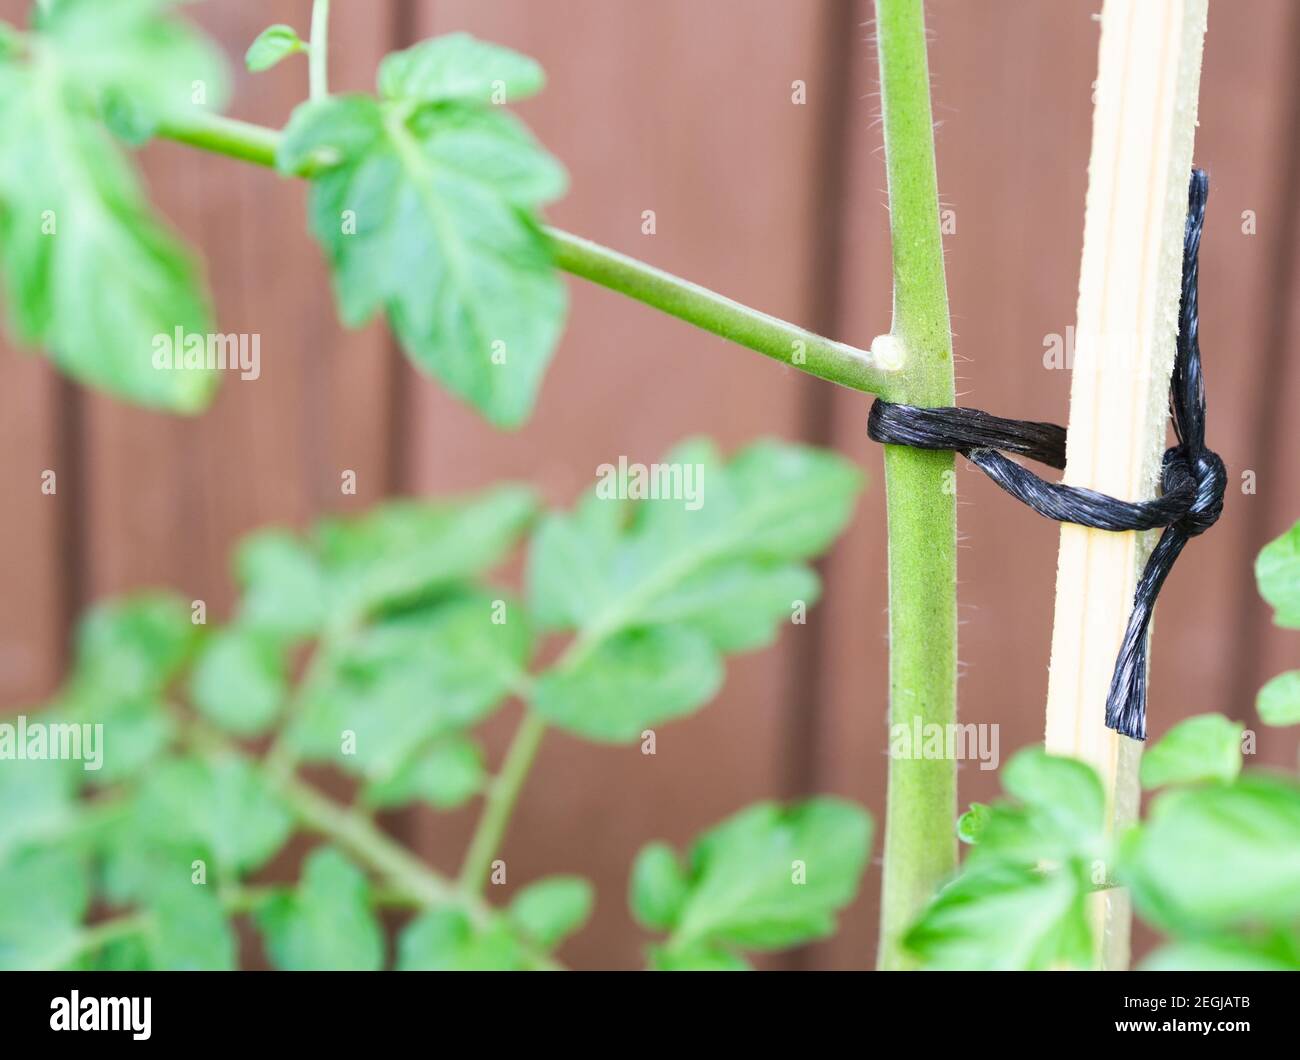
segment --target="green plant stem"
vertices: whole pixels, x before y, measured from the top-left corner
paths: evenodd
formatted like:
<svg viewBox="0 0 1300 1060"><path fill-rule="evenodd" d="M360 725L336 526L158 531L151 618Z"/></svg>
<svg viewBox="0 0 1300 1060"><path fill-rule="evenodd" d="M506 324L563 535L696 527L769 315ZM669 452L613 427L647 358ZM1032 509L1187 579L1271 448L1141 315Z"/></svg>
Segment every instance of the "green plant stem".
<svg viewBox="0 0 1300 1060"><path fill-rule="evenodd" d="M702 329L819 378L859 391L891 397L902 383L900 372L878 368L868 352L822 337L586 239L549 227L557 266L571 274L623 294ZM158 128L158 135L193 147L273 168L280 134L274 130L196 110L189 118L168 120ZM310 177L310 169L297 175Z"/></svg>
<svg viewBox="0 0 1300 1060"><path fill-rule="evenodd" d="M950 327L943 262L922 0L876 0L884 133L889 187L894 289L894 334L904 345L907 372L895 400L926 406L953 405L955 400ZM890 720L892 726L947 725L956 721L956 521L953 454L885 446L889 562ZM889 768L878 966L891 970L911 966L899 940L923 905L956 866L956 764L948 759L891 758Z"/></svg>
<svg viewBox="0 0 1300 1060"><path fill-rule="evenodd" d="M465 894L479 895L486 884L491 864L499 849L520 791L535 759L546 725L540 716L530 710L526 710L505 757L502 767L489 788L483 811L466 853L458 879L458 885Z"/></svg>
<svg viewBox="0 0 1300 1060"><path fill-rule="evenodd" d="M328 40L330 5L330 0L314 0L311 22L308 60L309 64L309 92L311 100L319 100L328 96Z"/></svg>

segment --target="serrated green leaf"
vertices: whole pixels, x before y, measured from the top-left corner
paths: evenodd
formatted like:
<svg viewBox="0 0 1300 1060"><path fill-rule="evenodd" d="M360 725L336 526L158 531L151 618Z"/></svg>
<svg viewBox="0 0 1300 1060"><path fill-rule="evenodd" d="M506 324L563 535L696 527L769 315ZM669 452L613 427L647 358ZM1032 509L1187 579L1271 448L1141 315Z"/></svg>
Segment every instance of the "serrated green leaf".
<svg viewBox="0 0 1300 1060"><path fill-rule="evenodd" d="M266 731L274 722L288 695L288 680L282 650L277 642L249 629L236 625L217 631L204 643L190 677L190 698L201 713L221 727L242 736L255 735Z"/></svg>
<svg viewBox="0 0 1300 1060"><path fill-rule="evenodd" d="M1230 785L1218 784L1170 790L1155 800L1147 823L1125 843L1121 865L1121 878L1130 886L1139 911L1155 924L1180 930L1215 928L1246 924L1289 925L1300 915L1300 786L1291 778L1261 774L1245 775Z"/></svg>
<svg viewBox="0 0 1300 1060"><path fill-rule="evenodd" d="M479 40L465 33L454 33L425 41L405 50L389 54L381 63L378 76L379 92L386 98L416 100L425 103L453 102L487 104L513 103L538 93L545 85L545 73L536 61L504 47Z"/></svg>
<svg viewBox="0 0 1300 1060"><path fill-rule="evenodd" d="M529 967L529 962L519 941L503 916L494 916L486 924L476 925L460 910L448 908L429 909L407 927L398 938L398 971L423 971L520 970Z"/></svg>
<svg viewBox="0 0 1300 1060"><path fill-rule="evenodd" d="M1293 670L1279 675L1267 682L1259 692L1256 703L1256 710L1261 720L1266 724L1273 726L1287 726L1300 724L1300 670Z"/></svg>
<svg viewBox="0 0 1300 1060"><path fill-rule="evenodd" d="M488 780L482 751L474 740L461 736L454 735L440 740L431 747L412 757L390 777L368 784L363 795L369 805L380 807L400 806L418 800L426 801L438 809L445 810L461 805L483 789Z"/></svg>
<svg viewBox="0 0 1300 1060"><path fill-rule="evenodd" d="M476 592L458 595L418 610L396 614L360 629L331 645L311 686L303 691L304 705L293 731L294 743L306 756L329 760L378 782L391 778L429 742L477 724L501 704L524 672L531 650L531 634L520 609L506 605L507 622L495 623L496 601L489 593ZM354 747L344 748L343 733L353 733Z"/></svg>
<svg viewBox="0 0 1300 1060"><path fill-rule="evenodd" d="M530 609L545 628L579 630L578 651L539 679L536 706L553 722L592 739L634 740L647 725L692 711L712 697L721 674L720 652L751 649L772 641L780 627L817 599L819 583L805 562L827 547L847 522L861 483L861 474L843 458L809 448L770 441L755 443L724 464L710 442L692 441L679 446L654 468L621 463L599 469L600 482L571 513L548 516L533 537L528 566ZM646 479L663 484L656 499L637 499L649 490Z"/></svg>
<svg viewBox="0 0 1300 1060"><path fill-rule="evenodd" d="M90 890L86 867L82 859L69 848L26 848L0 860L0 970L45 970L69 967L79 951L75 943L90 900Z"/></svg>
<svg viewBox="0 0 1300 1060"><path fill-rule="evenodd" d="M159 119L194 109L195 94L220 107L226 90L219 54L182 24L158 17L159 4L131 3L103 4L79 0L55 5L41 20L42 31L26 62L7 64L0 72L0 254L12 330L20 341L41 346L71 376L142 404L180 412L196 412L208 402L218 378L206 365L175 368L154 366L176 334L206 336L214 331L197 269L188 254L150 211L130 166L96 118L96 111L135 141L145 138Z"/></svg>
<svg viewBox="0 0 1300 1060"><path fill-rule="evenodd" d="M245 759L222 755L209 760L179 759L163 762L147 776L137 797L136 824L141 840L165 844L178 850L177 862L189 871L188 857L215 860L209 872L230 873L255 870L272 857L288 838L292 820L260 775Z"/></svg>
<svg viewBox="0 0 1300 1060"><path fill-rule="evenodd" d="M544 950L550 950L559 944L564 938L578 930L589 919L594 902L594 890L589 882L577 876L554 876L529 884L514 897L508 909L508 919L518 932Z"/></svg>
<svg viewBox="0 0 1300 1060"><path fill-rule="evenodd" d="M673 627L655 627L625 631L605 641L575 664L565 664L546 671L534 683L530 702L533 708L549 722L585 738L600 742L624 742L637 740L648 727L688 714L711 699L721 686L725 674L719 656L705 637L688 629Z"/></svg>
<svg viewBox="0 0 1300 1060"><path fill-rule="evenodd" d="M382 966L384 957L384 937L371 908L370 888L364 875L334 848L323 848L313 852L304 865L302 881L292 895L279 896L259 911L256 919L266 941L267 950L276 967L286 970L376 970Z"/></svg>
<svg viewBox="0 0 1300 1060"><path fill-rule="evenodd" d="M1263 548L1256 559L1255 572L1260 593L1275 610L1274 621L1279 626L1300 629L1300 520L1286 532Z"/></svg>
<svg viewBox="0 0 1300 1060"><path fill-rule="evenodd" d="M1187 719L1174 726L1166 735L1143 754L1140 767L1141 784L1144 789L1209 780L1231 781L1240 774L1242 766L1241 737L1245 726L1216 713Z"/></svg>
<svg viewBox="0 0 1300 1060"><path fill-rule="evenodd" d="M1072 870L1060 870L1047 873L1009 864L994 864L961 874L943 888L903 939L903 946L919 958L925 968L940 970L1047 970L1063 966L1087 968L1091 963L1092 939L1084 901L1088 889Z"/></svg>
<svg viewBox="0 0 1300 1060"><path fill-rule="evenodd" d="M629 903L635 919L643 926L651 930L669 932L676 924L690 892L690 884L674 851L666 843L654 842L642 848L633 865L629 888Z"/></svg>
<svg viewBox="0 0 1300 1060"><path fill-rule="evenodd" d="M341 96L302 105L290 119L276 159L284 172L309 170L312 181L309 210L311 228L332 267L340 315L349 326L362 325L382 309L410 358L498 426L516 426L527 418L564 322L566 290L555 272L551 244L536 220L536 210L564 192L563 170L511 115L502 110L447 103L413 109L411 103L385 104L365 97Z"/></svg>
<svg viewBox="0 0 1300 1060"><path fill-rule="evenodd" d="M697 839L687 858L688 892L680 902L663 888L669 874L659 865L653 889L645 879L640 885L639 912L661 921L671 916L675 925L666 950L679 955L728 946L752 949L779 949L826 936L834 930L836 912L854 898L870 851L871 818L855 804L823 796L784 808L772 803L760 803L745 809Z"/></svg>
<svg viewBox="0 0 1300 1060"><path fill-rule="evenodd" d="M261 72L271 68L289 56L307 50L307 46L292 27L282 24L275 24L262 31L249 47L245 56L245 66L251 72Z"/></svg>

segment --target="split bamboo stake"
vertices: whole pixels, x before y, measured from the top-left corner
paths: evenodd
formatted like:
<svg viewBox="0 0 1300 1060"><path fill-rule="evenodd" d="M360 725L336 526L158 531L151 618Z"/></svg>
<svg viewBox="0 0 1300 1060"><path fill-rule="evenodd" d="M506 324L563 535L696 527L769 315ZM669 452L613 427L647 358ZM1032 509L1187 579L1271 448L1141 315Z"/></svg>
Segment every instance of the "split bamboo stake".
<svg viewBox="0 0 1300 1060"><path fill-rule="evenodd" d="M1183 238L1208 0L1104 0L1077 317L1065 482L1133 501L1154 496L1165 443L1169 378L1175 355ZM1136 582L1154 539L1150 534L1105 532L1066 524L1062 526L1046 723L1047 751L1083 759L1099 771L1106 789L1108 824L1113 832L1137 817L1139 743L1104 727L1105 704L1115 660L1132 606ZM1124 968L1130 955L1128 894L1112 889L1093 897L1099 968Z"/></svg>

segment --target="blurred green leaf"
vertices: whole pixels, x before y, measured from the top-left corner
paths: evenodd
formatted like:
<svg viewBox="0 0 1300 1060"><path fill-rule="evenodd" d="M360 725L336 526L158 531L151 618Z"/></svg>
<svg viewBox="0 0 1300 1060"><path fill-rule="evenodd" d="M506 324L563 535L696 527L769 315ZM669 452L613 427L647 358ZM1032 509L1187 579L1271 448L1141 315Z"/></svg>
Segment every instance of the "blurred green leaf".
<svg viewBox="0 0 1300 1060"><path fill-rule="evenodd" d="M79 624L76 641L74 680L85 685L90 693L98 697L127 698L160 693L188 662L197 642L198 628L191 622L189 606L175 594L145 593L109 601L93 607Z"/></svg>
<svg viewBox="0 0 1300 1060"><path fill-rule="evenodd" d="M647 727L687 714L712 698L721 686L725 674L720 657L704 637L686 628L654 627L645 629L626 631L604 641L575 665L562 665L546 671L534 683L530 703L549 722L591 740L605 742L635 741Z"/></svg>
<svg viewBox="0 0 1300 1060"><path fill-rule="evenodd" d="M520 970L530 966L524 950L504 917L494 916L486 923L475 925L462 910L447 908L434 908L427 911L405 928L398 940L398 970L407 971L449 970L454 971L485 970Z"/></svg>
<svg viewBox="0 0 1300 1060"><path fill-rule="evenodd" d="M513 116L500 108L447 102L421 106L415 99L384 103L366 96L337 96L300 105L285 131L276 162L282 172L310 171L309 223L331 266L340 315L348 326L361 326L382 309L409 357L497 426L515 427L527 418L563 325L567 302L565 287L554 270L551 243L537 221L537 209L563 194L567 181L564 171ZM390 59L387 81L433 93L435 80L418 76L418 57Z"/></svg>
<svg viewBox="0 0 1300 1060"><path fill-rule="evenodd" d="M275 24L262 31L249 47L245 56L245 65L250 72L261 72L271 68L289 56L307 50L307 46L292 27L282 24Z"/></svg>
<svg viewBox="0 0 1300 1060"><path fill-rule="evenodd" d="M80 951L75 942L80 934L80 922L90 903L90 890L85 864L75 852L66 847L26 848L0 860L0 970L37 970L69 967Z"/></svg>
<svg viewBox="0 0 1300 1060"><path fill-rule="evenodd" d="M287 970L378 970L384 961L384 937L371 908L370 889L364 875L334 848L323 848L313 852L304 865L302 880L293 894L278 896L260 910L255 918L266 940L267 950L276 967Z"/></svg>
<svg viewBox="0 0 1300 1060"><path fill-rule="evenodd" d="M43 346L61 369L77 379L142 404L180 412L195 412L207 405L218 378L207 366L155 368L155 354L178 333L204 338L214 331L198 270L190 256L150 210L129 164L96 118L97 112L135 142L147 137L158 120L202 106L221 107L227 91L220 53L182 24L160 16L162 3L67 0L43 8L36 44L21 56L0 64L0 256L12 329L19 341Z"/></svg>
<svg viewBox="0 0 1300 1060"><path fill-rule="evenodd" d="M1241 739L1245 726L1218 714L1208 714L1186 719L1175 726L1143 754L1140 767L1141 786L1147 790L1175 784L1185 784L1205 780L1231 781L1240 774L1242 766Z"/></svg>
<svg viewBox="0 0 1300 1060"><path fill-rule="evenodd" d="M1300 629L1300 520L1285 533L1264 547L1256 558L1255 573L1260 593L1275 610L1274 620L1279 626Z"/></svg>
<svg viewBox="0 0 1300 1060"><path fill-rule="evenodd" d="M430 741L478 724L503 702L524 672L531 652L531 635L521 610L507 603L502 613L489 593L475 592L454 596L416 611L395 614L359 630L332 645L310 687L302 691L305 703L292 731L295 745L308 757L329 760L378 782L388 780ZM355 733L354 754L343 747L343 733ZM498 625L493 616L503 613L508 617Z"/></svg>
<svg viewBox="0 0 1300 1060"><path fill-rule="evenodd" d="M1278 675L1265 684L1258 694L1256 705L1257 712L1264 723L1273 726L1286 726L1300 724L1300 670L1294 670Z"/></svg>
<svg viewBox="0 0 1300 1060"><path fill-rule="evenodd" d="M1179 931L1211 929L1253 924L1288 925L1300 917L1300 785L1292 778L1257 773L1245 775L1230 785L1217 784L1170 790L1156 799L1146 824L1126 841L1121 862L1122 879L1130 886L1138 910L1154 924Z"/></svg>
<svg viewBox="0 0 1300 1060"><path fill-rule="evenodd" d="M721 652L752 649L771 642L782 625L818 598L818 579L804 563L828 547L849 519L862 479L854 465L831 453L772 441L757 442L724 464L711 443L692 440L670 452L660 466L676 471L679 499L627 500L634 469L608 467L601 483L584 497L573 513L548 516L533 537L528 566L530 608L544 628L578 630L575 652L539 679L534 706L552 722L593 740L630 740L653 723L690 712L711 698L722 680Z"/></svg>
<svg viewBox="0 0 1300 1060"><path fill-rule="evenodd" d="M513 103L538 93L545 85L545 73L536 61L503 47L478 40L466 33L454 33L424 41L406 50L388 54L380 65L378 79L380 93L387 98L415 100L425 103L453 102L485 104Z"/></svg>
<svg viewBox="0 0 1300 1060"><path fill-rule="evenodd" d="M836 912L854 899L870 849L870 817L854 804L824 796L786 807L767 802L753 805L702 835L690 849L685 870L686 894L675 893L678 885L662 853L643 854L634 872L632 899L635 913L648 923L671 924L670 939L657 958L661 966L688 955L740 948L767 950L792 946L829 935L834 929Z"/></svg>
<svg viewBox="0 0 1300 1060"><path fill-rule="evenodd" d="M211 885L198 886L179 879L152 889L146 911L150 915L144 935L146 956L151 968L170 971L228 971L237 968L237 945L233 930L216 896L216 887Z"/></svg>
<svg viewBox="0 0 1300 1060"><path fill-rule="evenodd" d="M976 870L963 872L941 890L906 936L903 945L917 956L925 968L945 970L1047 970L1063 965L1081 968L1090 967L1092 941L1085 905L1086 887L1072 868L1045 873L1010 864L992 864Z"/></svg>
<svg viewBox="0 0 1300 1060"><path fill-rule="evenodd" d="M282 652L278 643L246 628L232 626L218 631L205 642L190 677L190 696L197 709L220 727L242 736L255 735L266 731L274 722L288 695L288 681Z"/></svg>
<svg viewBox="0 0 1300 1060"><path fill-rule="evenodd" d="M473 740L463 736L455 735L434 742L432 746L410 758L391 777L370 783L365 789L365 802L378 808L399 806L422 799L440 810L456 808L482 790L488 779L482 751Z"/></svg>
<svg viewBox="0 0 1300 1060"><path fill-rule="evenodd" d="M508 918L518 932L544 950L550 950L559 944L564 938L578 930L589 918L594 902L594 890L589 882L577 876L553 876L530 884L515 896L508 909Z"/></svg>
<svg viewBox="0 0 1300 1060"><path fill-rule="evenodd" d="M1280 937L1276 939L1247 940L1235 938L1187 939L1163 946L1141 963L1140 971L1195 971L1216 970L1239 971L1300 971L1300 939Z"/></svg>
<svg viewBox="0 0 1300 1060"><path fill-rule="evenodd" d="M639 923L648 929L669 932L680 918L683 907L690 893L691 885L675 853L667 843L655 842L644 846L637 856L632 869L629 893L629 902L634 916Z"/></svg>
<svg viewBox="0 0 1300 1060"><path fill-rule="evenodd" d="M243 758L223 755L210 760L176 759L162 762L148 774L138 794L137 827L141 838L178 847L178 869L189 873L189 859L211 856L216 864L209 866L210 874L255 870L271 858L286 841L291 830L291 819L258 772Z"/></svg>
<svg viewBox="0 0 1300 1060"><path fill-rule="evenodd" d="M244 591L238 618L241 626L291 641L315 635L325 627L330 606L328 581L316 554L295 535L285 530L271 529L256 532L244 538L237 546L235 564L237 578Z"/></svg>
<svg viewBox="0 0 1300 1060"><path fill-rule="evenodd" d="M990 816L990 809L986 804L978 803L972 803L966 812L958 818L957 827L958 838L964 843L973 845L979 843Z"/></svg>
<svg viewBox="0 0 1300 1060"><path fill-rule="evenodd" d="M0 865L10 852L27 843L56 836L76 820L80 808L75 801L76 770L80 765L59 760L3 760L0 770ZM0 717L0 723L16 725L16 717Z"/></svg>

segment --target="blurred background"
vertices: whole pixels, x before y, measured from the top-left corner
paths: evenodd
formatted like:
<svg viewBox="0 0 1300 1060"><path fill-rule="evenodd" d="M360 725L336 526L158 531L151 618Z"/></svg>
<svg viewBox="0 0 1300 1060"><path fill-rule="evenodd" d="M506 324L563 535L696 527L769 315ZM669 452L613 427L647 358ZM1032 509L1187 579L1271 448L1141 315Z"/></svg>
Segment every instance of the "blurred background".
<svg viewBox="0 0 1300 1060"><path fill-rule="evenodd" d="M734 660L723 694L696 717L660 730L656 756L548 735L504 849L513 883L555 872L581 872L598 885L594 919L561 953L577 967L638 967L645 938L626 913L627 872L636 850L655 837L678 844L755 799L832 792L855 798L882 820L886 757L886 565L880 452L864 433L869 399L800 374L583 282L573 280L571 321L529 426L499 434L407 365L381 323L353 333L338 326L324 263L305 230L304 186L250 166L163 142L141 156L156 203L205 258L221 330L262 335L261 379L229 379L211 411L189 420L132 409L62 380L38 357L0 350L0 703L7 714L40 702L61 680L73 620L91 601L128 590L169 585L225 617L234 597L227 557L237 537L268 522L302 526L321 513L360 511L387 497L460 491L508 478L534 483L553 504L569 504L608 460L652 461L681 436L708 432L729 450L763 433L832 446L864 466L871 480L852 527L823 567L825 600L769 650ZM549 214L554 223L860 347L890 327L889 243L871 3L854 0L343 0L334 5L332 88L370 90L379 57L428 35L463 29L539 58L550 87L519 111L572 174L571 193ZM1202 342L1208 380L1210 441L1231 468L1227 510L1217 527L1189 549L1162 595L1153 649L1152 736L1186 715L1218 710L1253 726L1255 690L1300 657L1300 637L1274 628L1252 580L1255 552L1300 517L1300 419L1288 411L1300 397L1296 190L1300 183L1300 100L1293 60L1300 48L1300 5L1281 0L1212 1L1195 158L1212 176L1201 268ZM1064 421L1071 373L1044 367L1044 354L1074 323L1100 0L933 0L928 4L941 204L951 212L945 242L961 401L1009 416ZM962 721L1001 724L1001 756L1041 739L1058 532L960 462ZM280 126L307 91L301 60L253 77L238 62L258 31L278 20L307 31L309 0L211 0L190 9L238 65L233 115ZM768 962L776 967L861 968L874 962L880 835L869 877L836 938ZM419 809L385 822L440 868L454 869L473 822L472 809L441 817ZM1296 762L1295 735L1261 728L1258 759L1279 766ZM993 797L997 776L971 763L961 773L961 802ZM512 704L488 726L488 747L498 757L519 709ZM2 0L0 18L23 21L26 2ZM41 495L42 470L57 470L57 496ZM340 495L342 470L357 471L357 495ZM657 233L641 234L642 211L656 211ZM792 103L793 82L806 83L806 104ZM1242 472L1254 471L1256 492L1241 493Z"/></svg>

